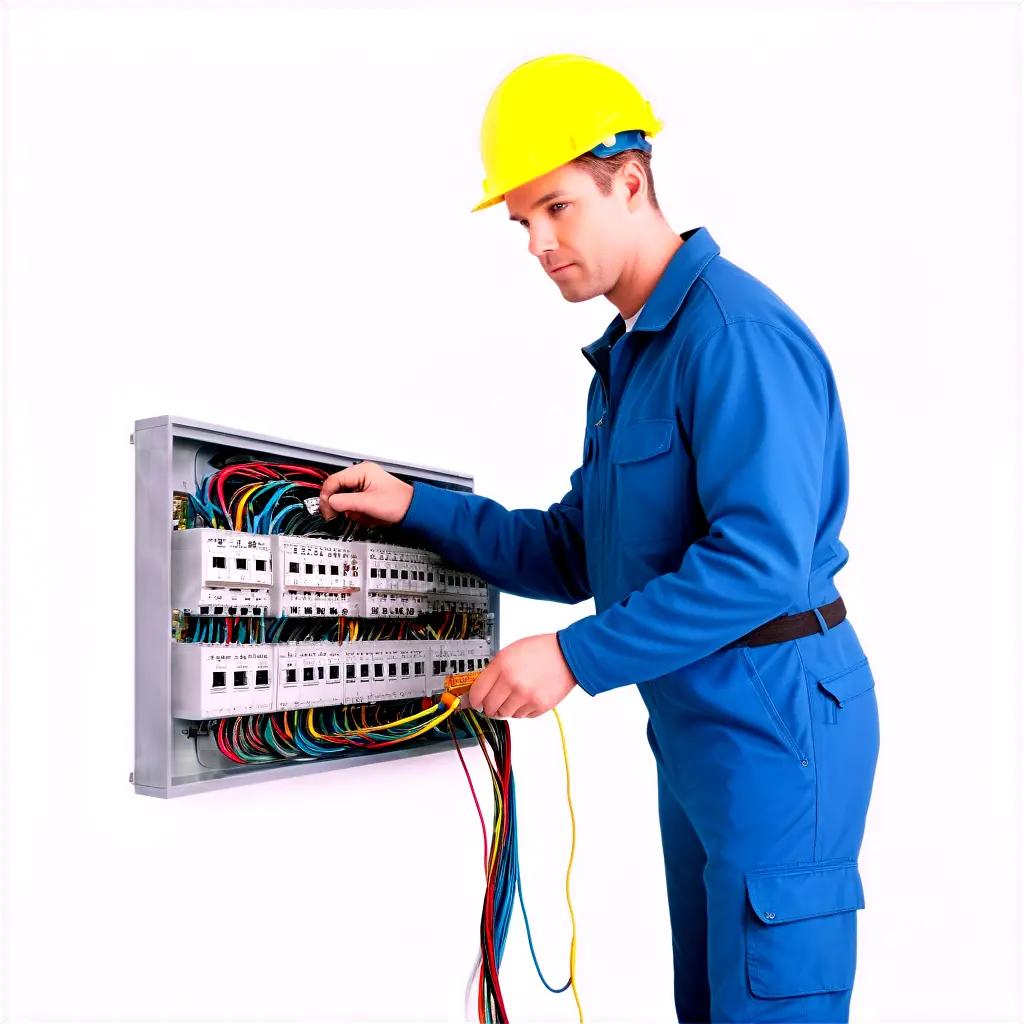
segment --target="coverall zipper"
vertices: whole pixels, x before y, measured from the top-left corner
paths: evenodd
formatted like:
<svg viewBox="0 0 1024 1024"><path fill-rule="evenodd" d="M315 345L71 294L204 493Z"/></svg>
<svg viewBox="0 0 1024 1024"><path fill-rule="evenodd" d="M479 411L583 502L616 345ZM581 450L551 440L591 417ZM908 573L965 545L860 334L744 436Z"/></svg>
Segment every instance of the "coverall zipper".
<svg viewBox="0 0 1024 1024"><path fill-rule="evenodd" d="M605 510L605 490L607 485L606 474L601 458L601 446L600 439L602 427L609 412L609 401L607 388L603 376L598 370L604 401L604 407L601 415L595 425L594 437L595 441L595 457L596 465L601 467L601 475L597 481L600 494L599 520L602 525L602 532L605 542L602 546L603 550L598 557L600 568L600 589L599 593L605 593L605 553L607 549L608 534L607 517Z"/></svg>

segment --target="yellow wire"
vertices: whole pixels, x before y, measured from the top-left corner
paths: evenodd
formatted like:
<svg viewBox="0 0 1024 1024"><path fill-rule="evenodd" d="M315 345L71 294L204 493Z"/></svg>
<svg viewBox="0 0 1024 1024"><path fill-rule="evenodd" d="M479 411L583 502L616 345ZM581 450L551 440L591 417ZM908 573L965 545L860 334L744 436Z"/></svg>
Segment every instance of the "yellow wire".
<svg viewBox="0 0 1024 1024"><path fill-rule="evenodd" d="M439 703L412 715L395 721L344 731L344 735L359 735L371 732L380 731L421 719L436 712L441 703ZM441 714L427 723L422 729L408 735L403 739L408 739L421 735L446 719L456 710L458 703L453 702L452 706L448 708ZM313 723L313 709L309 709L307 716L307 729L317 738L325 738L325 734L318 733Z"/></svg>
<svg viewBox="0 0 1024 1024"><path fill-rule="evenodd" d="M570 892L570 878L576 844L576 825L571 793L569 760L566 739L561 719L556 708L552 708L559 729L565 765L566 783L566 792L572 828L572 842L568 866L566 874L566 896L572 924L572 936L570 950L570 977L572 989L578 1012L580 1024L585 1020L577 986L575 966L576 962L577 934L576 922Z"/></svg>
<svg viewBox="0 0 1024 1024"><path fill-rule="evenodd" d="M235 521L235 531L241 531L244 520L244 511L245 505L251 495L265 485L266 480L252 485L248 488L242 497L236 510Z"/></svg>

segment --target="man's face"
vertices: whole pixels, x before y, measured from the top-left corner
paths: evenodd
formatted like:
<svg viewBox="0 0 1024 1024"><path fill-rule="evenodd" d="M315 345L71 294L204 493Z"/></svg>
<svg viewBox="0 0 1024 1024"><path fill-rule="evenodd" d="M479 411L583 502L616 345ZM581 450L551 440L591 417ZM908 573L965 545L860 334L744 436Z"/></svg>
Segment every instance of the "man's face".
<svg viewBox="0 0 1024 1024"><path fill-rule="evenodd" d="M529 236L529 252L539 260L543 269L559 287L564 298L573 303L609 293L619 279L630 244L629 192L619 181L609 196L602 195L591 175L578 166L567 164L504 194L511 220L520 223Z"/></svg>

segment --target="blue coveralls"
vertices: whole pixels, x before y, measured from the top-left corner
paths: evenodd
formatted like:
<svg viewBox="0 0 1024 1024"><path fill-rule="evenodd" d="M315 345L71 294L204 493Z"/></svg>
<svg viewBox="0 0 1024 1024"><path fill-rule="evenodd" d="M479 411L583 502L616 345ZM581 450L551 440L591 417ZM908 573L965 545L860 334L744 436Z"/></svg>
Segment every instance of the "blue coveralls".
<svg viewBox="0 0 1024 1024"><path fill-rule="evenodd" d="M582 461L565 496L546 510L508 509L487 497L418 482L400 528L510 594L573 603L594 596L596 611L557 632L562 652L581 689L592 695L635 682L648 710L647 738L657 763L659 808L674 954L675 1001L678 1021L847 1021L856 962L857 910L865 906L858 861L880 740L873 675L850 619L807 637L752 648L727 644L778 615L813 609L838 597L833 577L849 557L838 536L847 504L848 468L844 422L830 364L808 327L765 285L723 257L706 227L687 230L629 334L618 314L600 339L582 350L596 371L590 388Z"/></svg>

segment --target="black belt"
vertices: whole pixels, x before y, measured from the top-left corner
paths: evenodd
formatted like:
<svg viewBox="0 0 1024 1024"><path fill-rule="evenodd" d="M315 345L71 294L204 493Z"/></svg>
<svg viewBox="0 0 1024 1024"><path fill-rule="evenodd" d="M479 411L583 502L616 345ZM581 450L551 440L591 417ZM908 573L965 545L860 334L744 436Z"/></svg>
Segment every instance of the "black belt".
<svg viewBox="0 0 1024 1024"><path fill-rule="evenodd" d="M780 616L751 631L725 647L729 648L743 646L757 646L771 644L806 636L824 631L813 609L799 613ZM846 608L842 598L838 597L835 601L817 608L829 630L841 622L846 618Z"/></svg>

